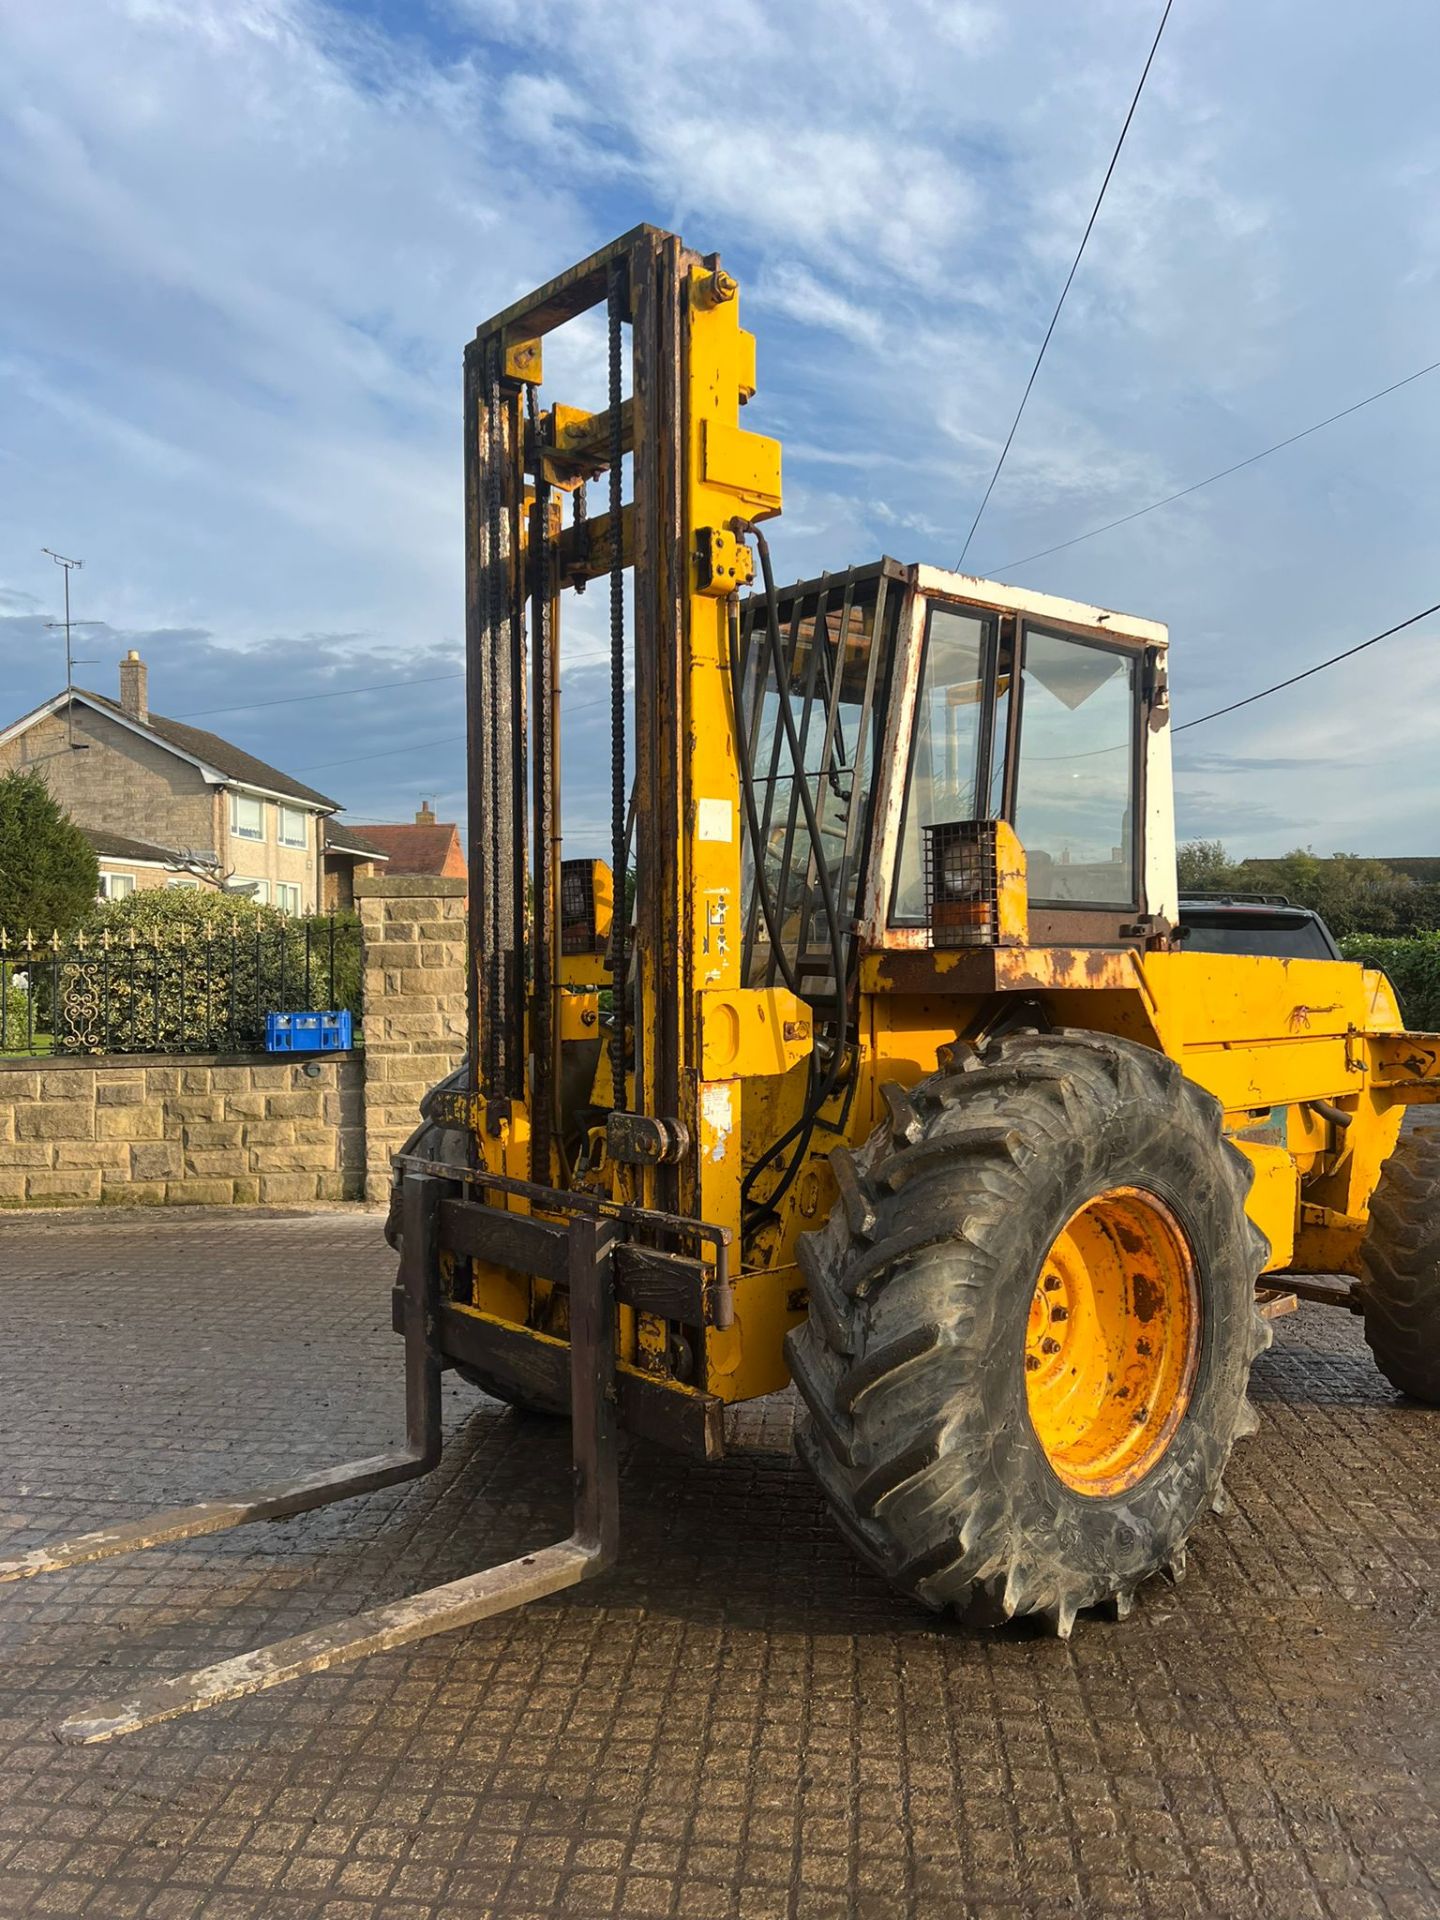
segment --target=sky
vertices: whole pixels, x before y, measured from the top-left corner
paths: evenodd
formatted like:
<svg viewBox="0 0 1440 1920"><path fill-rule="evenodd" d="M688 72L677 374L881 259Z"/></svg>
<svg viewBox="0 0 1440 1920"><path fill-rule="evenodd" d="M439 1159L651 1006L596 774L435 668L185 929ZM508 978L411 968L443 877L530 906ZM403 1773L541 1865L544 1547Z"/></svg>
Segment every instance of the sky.
<svg viewBox="0 0 1440 1920"><path fill-rule="evenodd" d="M877 557L954 565L1074 252L1159 18L1156 0L830 0L719 0L693 8L610 0L0 0L0 722L63 686L60 574L43 547L85 559L73 582L78 682L114 694L119 655L143 651L154 710L213 728L335 798L354 821L464 815L459 353L481 319L642 219L724 255L759 343L759 391L746 422L785 443L785 515L770 531L782 580ZM1196 717L1439 601L1440 371L1187 499L1041 559L1018 562L1211 474L1439 359L1440 131L1432 108L1440 13L1411 1L1179 0L1019 434L969 552L968 570L1169 622L1175 721ZM1435 852L1440 615L1299 688L1176 739L1178 833L1223 839L1232 852ZM567 851L602 851L606 766L599 591L567 628Z"/></svg>

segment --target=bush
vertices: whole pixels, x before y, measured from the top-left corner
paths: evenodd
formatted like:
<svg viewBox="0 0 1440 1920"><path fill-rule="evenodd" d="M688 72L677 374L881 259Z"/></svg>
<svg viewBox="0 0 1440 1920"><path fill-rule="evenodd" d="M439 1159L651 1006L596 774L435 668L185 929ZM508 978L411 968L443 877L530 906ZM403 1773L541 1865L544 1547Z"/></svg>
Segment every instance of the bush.
<svg viewBox="0 0 1440 1920"><path fill-rule="evenodd" d="M30 994L25 988L7 979L0 994L0 1054L28 1049L31 1034L30 1019Z"/></svg>
<svg viewBox="0 0 1440 1920"><path fill-rule="evenodd" d="M1406 1026L1417 1031L1440 1031L1440 933L1430 932L1403 938L1359 932L1347 935L1339 943L1346 958L1383 971L1394 986Z"/></svg>

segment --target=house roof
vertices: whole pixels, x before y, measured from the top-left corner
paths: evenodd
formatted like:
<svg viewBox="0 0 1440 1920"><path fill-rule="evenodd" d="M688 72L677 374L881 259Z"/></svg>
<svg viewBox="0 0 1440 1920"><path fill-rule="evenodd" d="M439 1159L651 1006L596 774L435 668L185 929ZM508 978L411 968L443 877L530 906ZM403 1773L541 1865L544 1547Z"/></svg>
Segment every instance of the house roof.
<svg viewBox="0 0 1440 1920"><path fill-rule="evenodd" d="M89 689L75 688L76 694L131 726L155 736L160 742L211 766L229 780L329 809L339 806L337 802L215 734L151 712L142 722L116 702Z"/></svg>
<svg viewBox="0 0 1440 1920"><path fill-rule="evenodd" d="M366 824L357 830L368 840L377 844L388 859L388 875L447 875L463 878L465 866L457 825L439 822L432 824L382 825Z"/></svg>
<svg viewBox="0 0 1440 1920"><path fill-rule="evenodd" d="M365 833L332 819L324 821L324 851L328 854L348 855L360 859L386 861L389 857L378 844Z"/></svg>
<svg viewBox="0 0 1440 1920"><path fill-rule="evenodd" d="M180 858L178 850L135 839L103 829L91 828L83 825L78 829L99 857L168 864Z"/></svg>

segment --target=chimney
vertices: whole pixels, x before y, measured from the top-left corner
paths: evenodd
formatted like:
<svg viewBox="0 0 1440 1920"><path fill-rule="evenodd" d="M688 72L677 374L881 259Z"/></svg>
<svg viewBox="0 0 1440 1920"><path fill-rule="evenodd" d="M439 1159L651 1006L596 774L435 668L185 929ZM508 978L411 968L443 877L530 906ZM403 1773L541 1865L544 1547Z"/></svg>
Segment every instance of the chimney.
<svg viewBox="0 0 1440 1920"><path fill-rule="evenodd" d="M425 801L416 813L415 824L419 826L432 826L436 824L436 816L430 803Z"/></svg>
<svg viewBox="0 0 1440 1920"><path fill-rule="evenodd" d="M127 714L142 723L148 721L148 670L137 650L131 648L119 665L120 705Z"/></svg>

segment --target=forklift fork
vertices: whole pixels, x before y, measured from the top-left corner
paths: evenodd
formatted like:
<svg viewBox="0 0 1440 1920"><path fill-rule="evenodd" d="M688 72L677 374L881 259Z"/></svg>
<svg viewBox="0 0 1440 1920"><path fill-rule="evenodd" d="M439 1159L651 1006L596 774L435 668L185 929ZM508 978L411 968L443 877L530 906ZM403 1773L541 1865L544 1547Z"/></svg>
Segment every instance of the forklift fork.
<svg viewBox="0 0 1440 1920"><path fill-rule="evenodd" d="M575 1489L573 1530L567 1539L509 1561L192 1672L144 1685L64 1721L56 1733L67 1744L93 1743L282 1684L287 1680L460 1627L575 1585L612 1565L618 1543L618 1454L611 1254L612 1230L604 1220L582 1215L570 1223L567 1248L570 1295L571 1403ZM406 1171L402 1187L404 1328L407 1442L404 1448L264 1487L247 1496L163 1511L135 1523L96 1531L0 1562L0 1584L258 1521L286 1517L427 1474L441 1456L441 1364L436 1340L439 1300L439 1204L444 1184L433 1176Z"/></svg>

